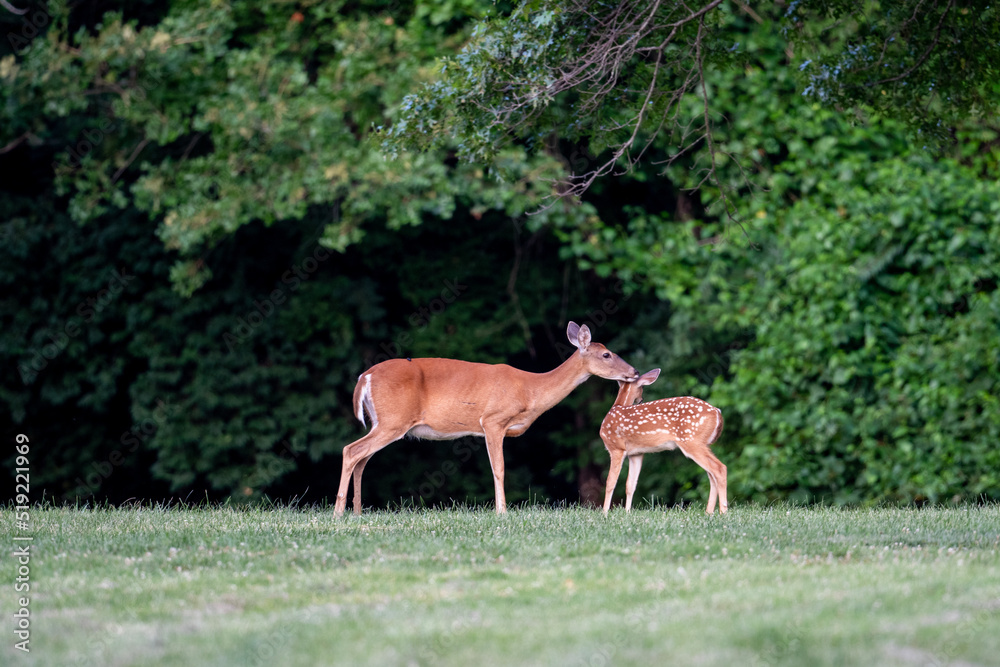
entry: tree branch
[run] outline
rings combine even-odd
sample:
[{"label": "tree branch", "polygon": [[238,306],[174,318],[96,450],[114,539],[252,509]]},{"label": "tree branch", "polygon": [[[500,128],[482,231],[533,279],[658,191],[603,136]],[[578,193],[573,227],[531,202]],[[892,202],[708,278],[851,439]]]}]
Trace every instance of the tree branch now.
[{"label": "tree branch", "polygon": [[112,179],[112,183],[116,183],[123,173],[132,163],[144,148],[151,140],[145,137],[135,148],[126,162],[115,174]]},{"label": "tree branch", "polygon": [[13,6],[6,0],[0,0],[0,6],[2,6],[10,12],[16,15],[21,16],[28,12],[28,8],[22,9],[18,9]]},{"label": "tree branch", "polygon": [[922,66],[939,42],[941,33],[945,20],[954,4],[954,0],[949,0],[941,16],[935,29],[934,37],[930,45],[925,49],[924,53],[920,56],[915,64],[899,75],[892,77],[875,81],[869,85],[874,86],[896,81],[905,78],[921,66]]},{"label": "tree branch", "polygon": [[0,149],[0,154],[4,154],[12,150],[25,141],[29,139],[34,136],[31,132],[27,131],[20,136],[1,148]]}]

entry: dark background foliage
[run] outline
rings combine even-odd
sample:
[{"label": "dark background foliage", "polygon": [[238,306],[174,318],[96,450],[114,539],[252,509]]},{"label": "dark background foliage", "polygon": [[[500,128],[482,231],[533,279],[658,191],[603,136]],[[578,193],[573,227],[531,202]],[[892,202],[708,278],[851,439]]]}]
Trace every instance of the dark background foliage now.
[{"label": "dark background foliage", "polygon": [[[328,499],[339,481],[341,448],[364,432],[352,413],[351,394],[358,373],[388,356],[442,356],[548,371],[568,355],[565,324],[574,319],[640,370],[664,369],[646,397],[693,394],[712,401],[726,414],[726,431],[715,449],[730,471],[731,498],[848,503],[1000,498],[997,385],[1000,369],[998,124],[982,104],[995,89],[980,82],[960,100],[984,112],[957,119],[940,110],[948,135],[927,145],[887,107],[857,101],[849,78],[826,99],[802,95],[818,62],[833,68],[838,52],[819,52],[807,68],[805,15],[824,13],[804,4],[791,33],[782,9],[755,18],[723,4],[712,42],[740,45],[712,59],[706,73],[718,162],[715,179],[703,184],[704,141],[680,158],[670,135],[649,133],[646,157],[624,175],[596,180],[579,199],[559,198],[557,180],[599,166],[608,154],[608,140],[579,126],[572,91],[547,103],[544,133],[513,129],[506,144],[477,134],[476,124],[416,128],[413,92],[425,81],[462,100],[477,77],[449,80],[434,63],[473,44],[476,24],[501,27],[511,8],[469,0],[444,3],[232,3],[209,10],[189,2],[34,4],[26,18],[1,13],[0,77],[5,103],[0,112],[0,424],[9,443],[17,432],[32,438],[32,487],[57,503],[175,497]],[[506,447],[508,500],[590,502],[601,499],[608,460],[596,431],[617,386],[593,378]],[[366,504],[488,502],[493,486],[481,440],[403,441],[380,452],[366,469]],[[647,458],[639,496],[679,502],[707,495],[704,473],[677,453]],[[405,126],[425,152],[383,156],[384,128]],[[628,119],[633,99],[625,94],[595,112],[594,123]],[[690,119],[704,108],[703,92],[689,91],[677,102]],[[484,163],[459,158],[484,141],[492,147]],[[488,76],[489,62],[474,55],[462,60],[478,76]],[[871,33],[841,20],[837,39]],[[897,107],[911,110],[914,101],[894,86]],[[725,191],[733,218],[717,204]]]}]

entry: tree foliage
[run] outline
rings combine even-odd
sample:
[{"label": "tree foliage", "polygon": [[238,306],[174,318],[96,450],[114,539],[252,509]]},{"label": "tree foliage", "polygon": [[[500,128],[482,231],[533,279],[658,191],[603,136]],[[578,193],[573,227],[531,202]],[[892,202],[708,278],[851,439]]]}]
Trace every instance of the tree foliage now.
[{"label": "tree foliage", "polygon": [[[514,183],[496,183],[476,167],[455,164],[444,151],[397,163],[386,163],[364,139],[370,125],[385,123],[393,105],[438,53],[454,47],[481,4],[323,5],[304,12],[239,3],[211,10],[181,1],[137,15],[110,12],[87,24],[56,2],[46,13],[48,29],[3,59],[3,159],[9,178],[2,195],[6,295],[2,311],[3,395],[11,421],[49,443],[48,465],[35,477],[55,498],[126,497],[146,492],[257,498],[264,491],[292,494],[336,483],[339,448],[361,434],[349,404],[354,380],[363,368],[389,356],[436,355],[518,363],[541,371],[561,361],[552,343],[563,321],[586,312],[583,294],[611,289],[607,282],[581,277],[555,253],[545,222],[578,219],[590,209],[571,205],[528,219],[557,163],[512,149],[501,160]],[[490,488],[488,475],[458,473],[459,484],[427,484],[419,453],[402,447],[376,462],[369,486],[375,500],[408,496],[424,503]],[[547,457],[531,464],[510,464],[512,481],[544,473]],[[110,270],[126,272],[128,289],[111,294],[107,284]],[[463,450],[458,462],[476,469],[485,462]],[[87,301],[108,299],[93,316]]]},{"label": "tree foliage", "polygon": [[858,3],[839,0],[807,0],[789,2],[785,14],[794,47],[801,53],[799,66],[807,82],[804,92],[827,106],[870,110],[878,115],[902,120],[921,136],[921,143],[952,143],[951,129],[970,119],[994,118],[1000,108],[1000,13],[994,3],[945,0]]},{"label": "tree foliage", "polygon": [[[727,416],[725,442],[741,452],[728,462],[735,495],[763,499],[782,497],[850,502],[995,496],[998,488],[993,447],[998,413],[995,402],[1000,355],[996,244],[1000,218],[994,130],[987,125],[960,134],[966,159],[943,159],[909,142],[905,126],[895,120],[860,124],[797,93],[791,74],[772,65],[783,58],[781,41],[768,36],[751,43],[756,67],[717,77],[711,82],[731,121],[717,141],[759,155],[753,166],[763,187],[740,204],[739,215],[748,222],[749,244],[713,242],[726,234],[724,223],[703,218],[677,224],[673,215],[637,209],[620,220],[567,231],[568,244],[586,263],[608,274],[626,275],[671,304],[666,319],[654,312],[636,323],[629,339],[667,367],[666,377],[647,391],[653,396],[695,394],[712,400]],[[644,482],[649,493],[675,477],[659,462],[662,477]],[[742,179],[742,168],[730,163],[720,168],[720,179]],[[675,168],[668,173],[681,188],[695,177]]]},{"label": "tree foliage", "polygon": [[363,238],[366,224],[384,219],[394,228],[418,224],[424,216],[451,217],[460,201],[516,217],[549,191],[542,178],[555,174],[552,159],[527,157],[517,148],[505,151],[498,157],[509,179],[521,181],[518,187],[499,186],[474,165],[449,163],[440,152],[388,162],[365,139],[370,127],[386,123],[386,116],[412,84],[429,76],[435,57],[461,43],[469,20],[488,5],[472,1],[434,10],[432,3],[356,6],[342,2],[322,3],[303,13],[290,6],[237,2],[209,8],[200,3],[174,2],[162,20],[146,25],[110,12],[92,29],[68,33],[65,9],[54,3],[49,38],[28,43],[20,60],[8,55],[2,69],[7,102],[0,116],[6,141],[50,142],[70,123],[77,138],[55,157],[57,191],[70,197],[70,213],[81,223],[132,205],[159,222],[157,233],[168,249],[181,253],[171,276],[181,293],[190,294],[208,278],[202,257],[214,244],[252,221],[302,220],[314,207],[333,211],[322,238],[323,246],[340,250]]},{"label": "tree foliage", "polygon": [[[772,13],[708,2],[680,13],[679,5],[641,2],[601,5],[607,15],[574,12],[589,4],[523,4],[517,11],[487,3],[315,3],[261,7],[244,1],[209,8],[188,1],[129,4],[106,11],[54,2],[0,61],[0,397],[4,420],[44,445],[45,463],[31,472],[47,494],[61,500],[208,494],[211,498],[328,497],[339,476],[339,450],[363,432],[353,415],[351,393],[358,372],[388,356],[445,356],[546,371],[562,360],[565,321],[588,321],[597,338],[636,366],[665,369],[647,396],[696,395],[717,404],[727,429],[715,448],[728,467],[733,500],[788,498],[850,503],[1000,497],[995,448],[998,407],[998,127],[988,42],[994,25],[957,7],[926,2],[926,18],[906,3],[885,5],[891,20],[880,27],[850,5],[798,3]],[[577,501],[601,486],[607,458],[596,432],[616,390],[593,379],[507,446],[508,497]],[[402,442],[379,453],[368,467],[365,502],[479,500],[493,496],[482,441]],[[883,96],[872,71],[846,68],[843,59],[858,44],[888,44],[882,65],[943,78],[948,54],[971,76],[937,83],[932,97],[891,81]],[[667,453],[647,460],[639,494],[668,500],[703,499],[702,471]],[[599,65],[583,47],[613,17],[612,68],[565,69],[565,57]],[[571,174],[597,173],[634,132],[635,142],[613,164],[628,175],[594,179],[578,199],[556,184]],[[914,141],[912,128],[920,109],[947,128],[950,144]],[[626,38],[649,15],[647,41],[682,22],[659,56]],[[430,149],[385,161],[376,142],[390,139]],[[680,125],[655,132],[670,103]],[[3,14],[3,25],[20,38],[23,17]],[[556,73],[581,84],[550,95]],[[802,70],[808,44],[830,43]],[[499,116],[504,89],[522,104]],[[642,103],[661,58],[648,113]],[[726,211],[744,223],[737,235],[725,223]]]},{"label": "tree foliage", "polygon": [[[958,8],[954,2],[911,0],[887,2],[795,1],[758,12],[746,4],[708,0],[694,4],[645,0],[620,2],[527,0],[508,15],[481,22],[471,40],[457,56],[443,59],[439,76],[406,100],[385,144],[392,150],[429,147],[457,141],[461,155],[474,162],[490,161],[499,148],[513,142],[541,148],[550,144],[553,136],[585,144],[596,159],[564,178],[561,195],[579,195],[608,174],[626,172],[655,153],[654,163],[669,165],[692,153],[699,176],[695,187],[711,181],[717,188],[716,213],[733,214],[737,192],[718,181],[719,161],[753,162],[752,153],[729,150],[715,139],[728,122],[726,104],[720,104],[708,82],[713,76],[748,64],[758,23],[785,33],[787,57],[774,66],[801,69],[808,84],[803,92],[826,106],[905,119],[927,144],[939,145],[959,119],[992,117],[1000,108],[997,64],[1000,60],[1000,22],[997,8],[985,1]],[[745,185],[752,185],[753,175],[743,174]]]}]

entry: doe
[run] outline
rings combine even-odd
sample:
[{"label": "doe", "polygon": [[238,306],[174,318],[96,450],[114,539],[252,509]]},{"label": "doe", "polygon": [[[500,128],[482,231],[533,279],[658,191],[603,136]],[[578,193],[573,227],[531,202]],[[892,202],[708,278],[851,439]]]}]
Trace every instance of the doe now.
[{"label": "doe", "polygon": [[612,497],[625,455],[630,459],[626,490],[626,512],[630,510],[644,454],[677,449],[707,472],[710,483],[710,493],[706,512],[712,515],[718,497],[720,513],[727,512],[726,466],[710,451],[709,446],[717,440],[723,429],[723,417],[719,409],[702,400],[691,397],[676,397],[641,403],[642,387],[656,381],[661,369],[654,369],[642,375],[634,382],[619,382],[620,389],[614,404],[602,422],[600,435],[611,458],[603,511],[606,516],[610,508]]},{"label": "doe", "polygon": [[621,382],[633,382],[637,376],[635,369],[600,343],[593,342],[589,328],[569,321],[566,335],[576,351],[554,370],[544,373],[529,373],[504,364],[495,365],[437,358],[392,359],[376,365],[360,375],[354,393],[354,413],[364,425],[366,412],[373,425],[369,433],[343,449],[342,472],[335,508],[336,515],[342,515],[346,509],[348,485],[354,479],[354,513],[361,514],[361,479],[366,464],[375,453],[405,436],[433,440],[447,440],[467,436],[484,437],[494,480],[496,513],[505,513],[503,439],[522,435],[538,417],[561,401],[592,375]]}]

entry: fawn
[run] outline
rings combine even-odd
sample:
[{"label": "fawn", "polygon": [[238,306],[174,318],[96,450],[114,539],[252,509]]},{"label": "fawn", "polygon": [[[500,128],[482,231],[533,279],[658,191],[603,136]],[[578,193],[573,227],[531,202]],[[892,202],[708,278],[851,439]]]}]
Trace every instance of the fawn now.
[{"label": "fawn", "polygon": [[723,417],[719,409],[702,400],[691,397],[676,397],[641,403],[642,387],[656,381],[661,369],[653,369],[632,382],[619,381],[620,389],[615,401],[602,423],[600,435],[612,459],[606,486],[604,514],[609,512],[613,493],[626,454],[630,460],[627,482],[626,512],[630,510],[644,454],[668,450],[679,449],[708,473],[711,487],[706,513],[712,514],[718,497],[721,514],[727,512],[726,466],[710,451],[709,446],[716,441],[723,429]]}]

